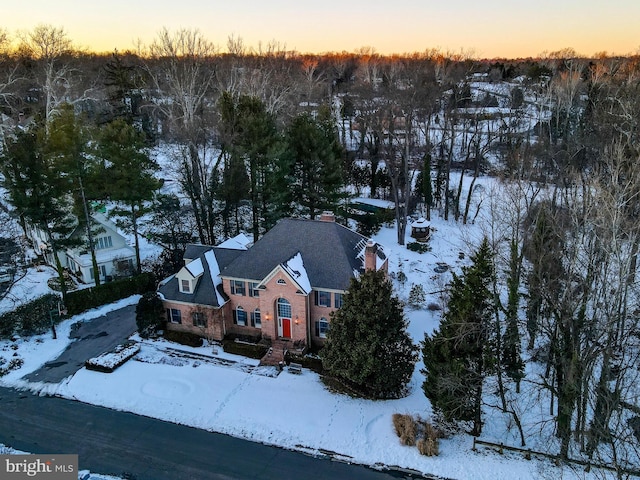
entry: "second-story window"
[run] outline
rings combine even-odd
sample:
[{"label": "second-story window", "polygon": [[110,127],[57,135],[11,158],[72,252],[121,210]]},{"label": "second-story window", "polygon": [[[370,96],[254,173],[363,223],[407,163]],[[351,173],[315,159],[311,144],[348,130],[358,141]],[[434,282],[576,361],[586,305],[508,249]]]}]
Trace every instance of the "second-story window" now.
[{"label": "second-story window", "polygon": [[315,290],[315,304],[318,306],[330,307],[331,305],[331,292]]},{"label": "second-story window", "polygon": [[95,249],[99,250],[102,249],[109,248],[113,246],[112,241],[112,237],[110,236],[106,236],[104,237],[100,237],[95,240]]},{"label": "second-story window", "polygon": [[255,282],[249,282],[249,296],[254,297],[259,297],[260,292],[258,288],[259,283]]},{"label": "second-story window", "polygon": [[245,285],[245,281],[235,280],[231,280],[231,293],[235,295],[239,295],[244,296],[246,295]]}]

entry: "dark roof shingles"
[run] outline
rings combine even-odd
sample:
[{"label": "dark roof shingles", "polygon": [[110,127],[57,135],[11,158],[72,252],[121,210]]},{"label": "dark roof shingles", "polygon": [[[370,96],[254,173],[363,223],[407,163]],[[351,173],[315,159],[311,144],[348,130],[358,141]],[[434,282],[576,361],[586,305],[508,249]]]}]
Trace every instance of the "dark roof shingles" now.
[{"label": "dark roof shingles", "polygon": [[360,252],[356,247],[366,238],[361,235],[335,222],[314,221],[299,219],[282,219],[251,248],[238,257],[222,270],[222,276],[229,277],[252,279],[259,281],[265,278],[276,266],[285,262],[300,252],[312,287],[342,290],[347,289],[354,271],[361,271],[362,263],[357,257]]},{"label": "dark roof shingles", "polygon": [[[189,245],[188,247],[200,247],[196,249],[201,252],[196,258],[200,257],[203,263],[204,271],[203,275],[201,276],[193,293],[183,293],[179,291],[178,279],[174,277],[165,284],[161,286],[158,290],[167,300],[177,301],[202,305],[207,305],[215,307],[219,307],[217,296],[215,293],[213,280],[211,277],[208,263],[204,255],[208,250],[213,250],[219,267],[221,270],[231,262],[244,251],[240,250],[227,249],[201,245]],[[217,288],[226,302],[227,297],[222,288]]]}]

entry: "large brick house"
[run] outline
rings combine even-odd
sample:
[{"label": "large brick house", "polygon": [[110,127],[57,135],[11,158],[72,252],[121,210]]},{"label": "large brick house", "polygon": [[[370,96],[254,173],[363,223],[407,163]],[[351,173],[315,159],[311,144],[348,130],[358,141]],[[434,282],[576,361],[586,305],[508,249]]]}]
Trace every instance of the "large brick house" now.
[{"label": "large brick house", "polygon": [[342,305],[343,296],[353,278],[368,269],[387,270],[388,263],[382,247],[363,236],[335,222],[333,214],[324,213],[319,220],[283,219],[252,246],[246,248],[241,241],[228,241],[218,246],[190,245],[185,251],[185,265],[179,272],[161,282],[158,292],[167,310],[167,329],[192,332],[211,339],[220,340],[229,334],[274,340],[286,340],[301,346],[322,345],[329,327],[330,313]]}]

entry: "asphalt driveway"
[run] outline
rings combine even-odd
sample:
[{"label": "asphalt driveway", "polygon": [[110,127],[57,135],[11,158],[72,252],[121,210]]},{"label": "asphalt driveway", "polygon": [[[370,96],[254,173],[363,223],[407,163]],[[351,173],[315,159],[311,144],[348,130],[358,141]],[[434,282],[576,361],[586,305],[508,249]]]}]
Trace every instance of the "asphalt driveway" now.
[{"label": "asphalt driveway", "polygon": [[76,338],[58,358],[46,363],[39,369],[25,376],[24,379],[31,382],[57,383],[74,374],[84,366],[85,361],[111,350],[128,339],[137,329],[135,319],[135,305],[130,305],[89,321],[78,323],[72,330],[69,338]]}]

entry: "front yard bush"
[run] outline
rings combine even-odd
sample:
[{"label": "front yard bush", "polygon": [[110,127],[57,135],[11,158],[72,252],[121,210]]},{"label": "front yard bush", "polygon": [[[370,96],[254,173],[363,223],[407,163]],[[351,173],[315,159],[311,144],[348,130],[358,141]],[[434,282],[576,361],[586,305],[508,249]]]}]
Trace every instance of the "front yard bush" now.
[{"label": "front yard bush", "polygon": [[61,298],[55,294],[47,294],[20,306],[13,311],[0,315],[0,338],[9,338],[16,333],[25,336],[40,334],[44,333],[51,328],[52,323],[57,324],[60,320],[58,313],[58,306]]},{"label": "front yard bush", "polygon": [[293,354],[288,350],[284,358],[286,363],[294,362],[302,365],[302,367],[307,368],[316,372],[316,373],[323,374],[322,360],[318,357],[306,355],[297,355]]},{"label": "front yard bush", "polygon": [[267,353],[268,349],[266,345],[254,343],[248,343],[229,338],[225,338],[222,343],[225,352],[244,356],[256,359],[260,359]]},{"label": "front yard bush", "polygon": [[139,345],[134,342],[125,342],[127,343],[115,347],[114,351],[105,353],[97,357],[89,359],[84,363],[87,369],[106,373],[110,373],[125,363],[140,351]]},{"label": "front yard bush", "polygon": [[415,419],[412,415],[396,413],[392,415],[392,421],[395,431],[399,438],[402,445],[409,446],[416,446],[421,455],[430,456],[437,456],[439,453],[439,439],[444,437],[442,432],[427,421],[419,418]]},{"label": "front yard bush", "polygon": [[408,250],[422,254],[428,252],[432,250],[430,246],[429,245],[425,243],[415,242],[411,242],[406,245]]},{"label": "front yard bush", "polygon": [[66,307],[69,315],[76,315],[92,308],[95,308],[130,296],[136,294],[143,294],[151,291],[155,291],[155,277],[149,273],[144,273],[136,276],[103,284],[95,287],[69,292],[66,297]]},{"label": "front yard bush", "polygon": [[146,292],[139,301],[136,307],[136,322],[139,335],[143,338],[148,338],[150,335],[163,328],[166,321],[164,307],[162,301],[156,292]]},{"label": "front yard bush", "polygon": [[193,333],[189,332],[170,330],[165,330],[164,337],[166,340],[178,343],[182,345],[194,347],[199,347],[203,345],[203,338]]},{"label": "front yard bush", "polygon": [[392,421],[394,426],[395,431],[399,438],[402,445],[409,446],[413,446],[416,444],[417,428],[418,426],[416,421],[411,415],[394,413],[392,417]]}]

